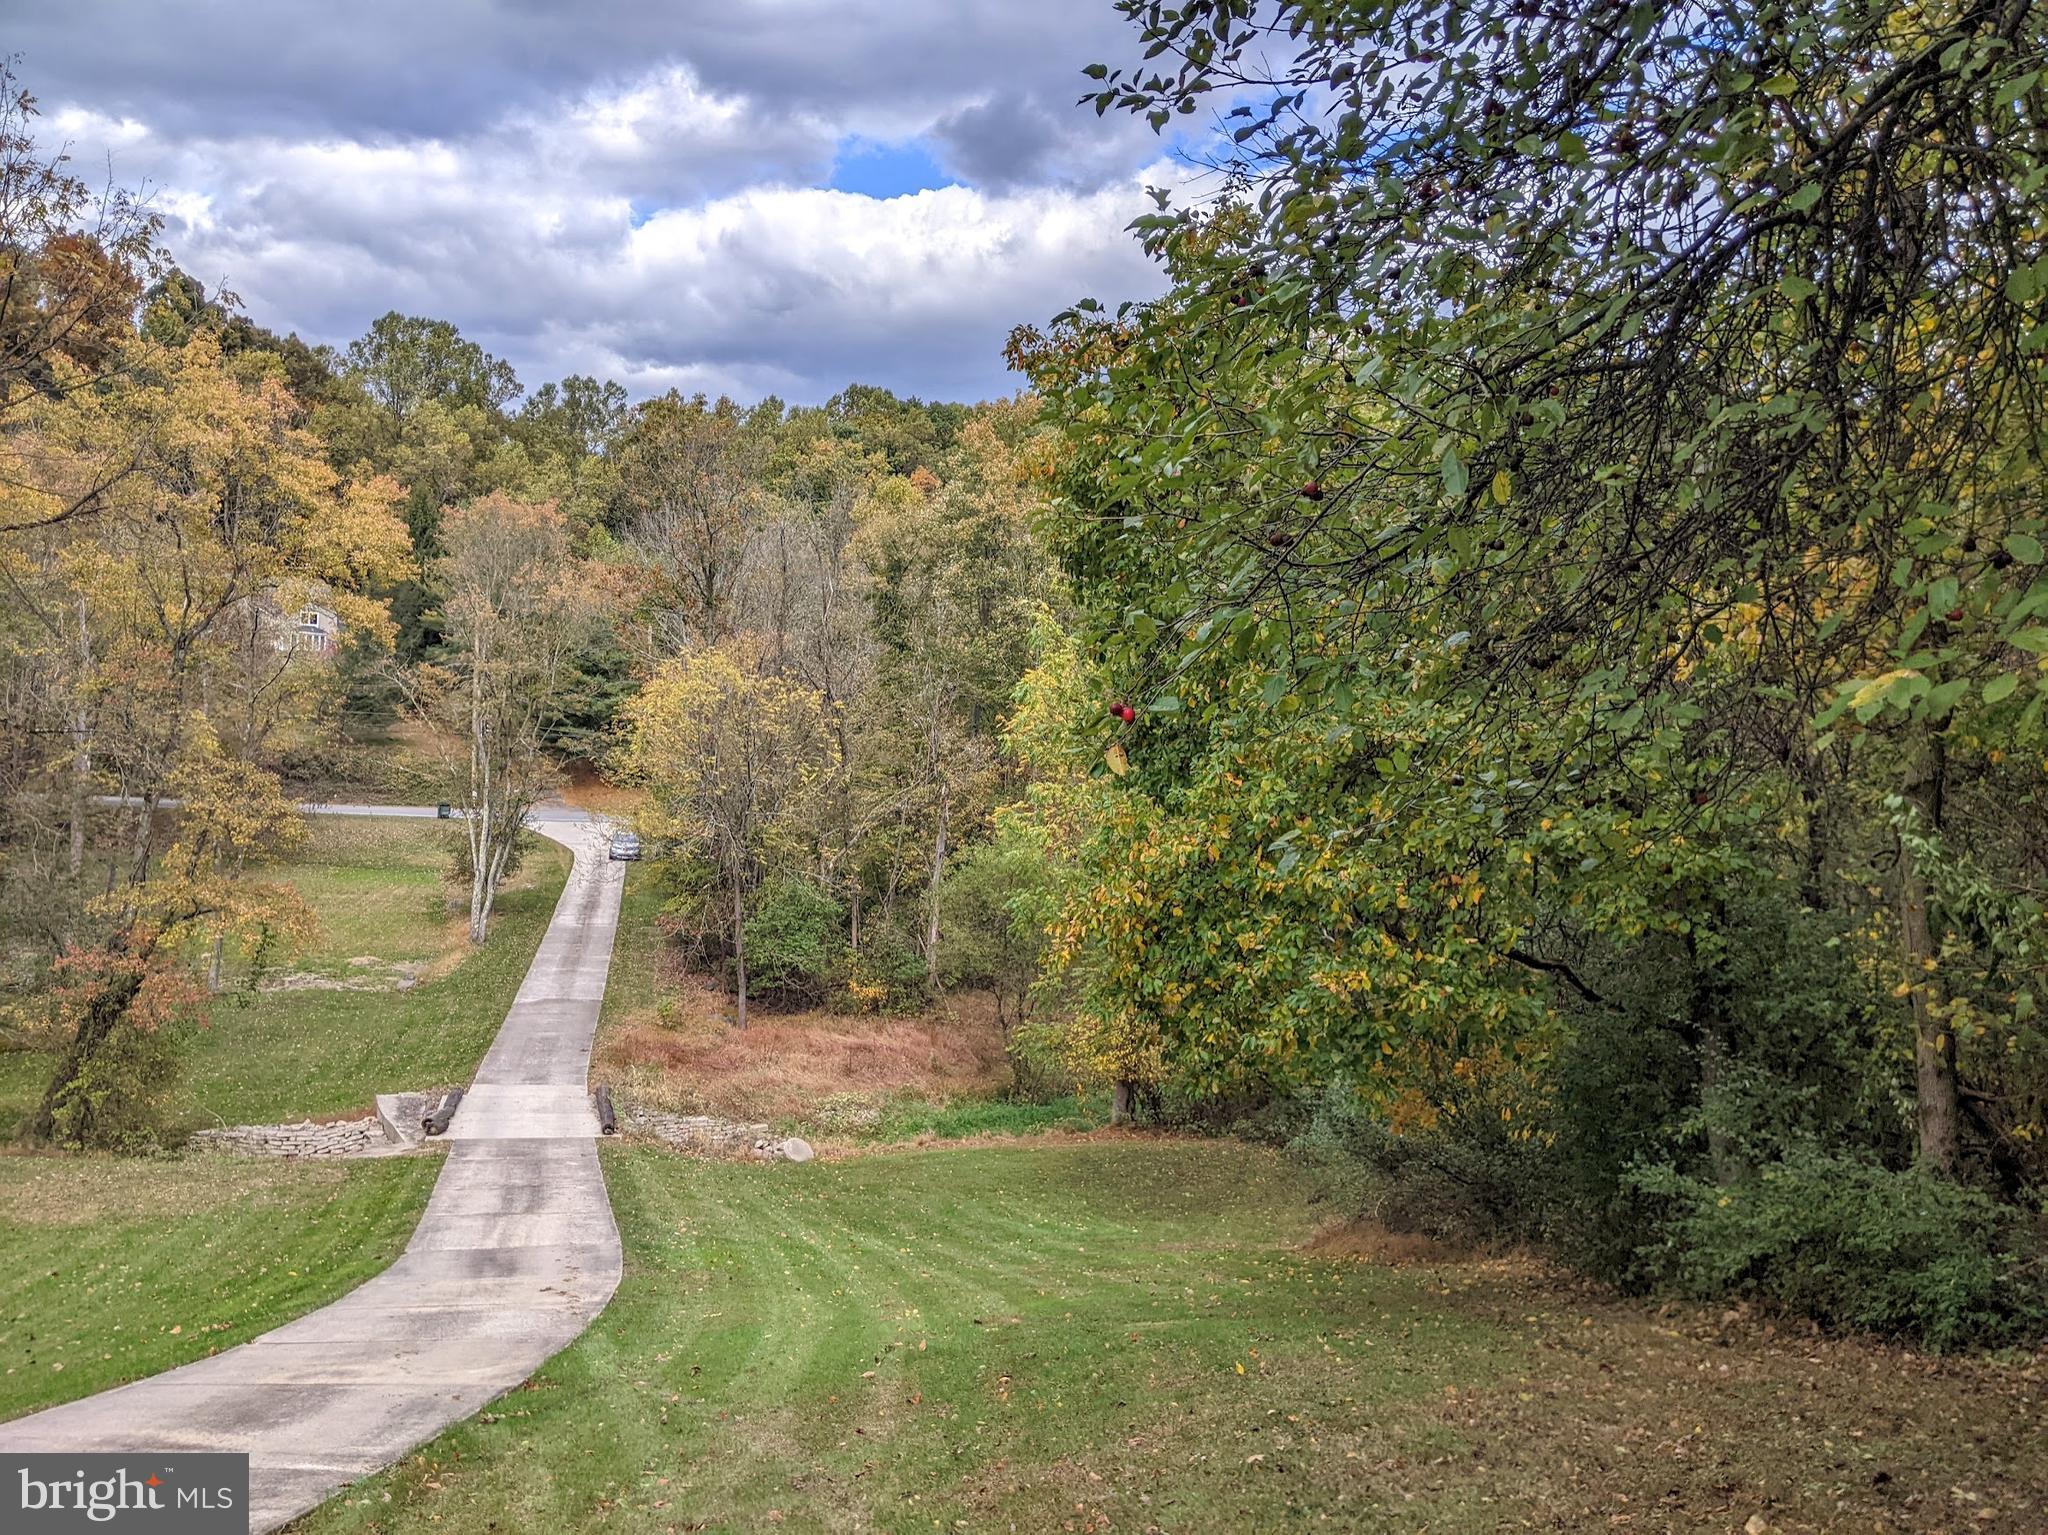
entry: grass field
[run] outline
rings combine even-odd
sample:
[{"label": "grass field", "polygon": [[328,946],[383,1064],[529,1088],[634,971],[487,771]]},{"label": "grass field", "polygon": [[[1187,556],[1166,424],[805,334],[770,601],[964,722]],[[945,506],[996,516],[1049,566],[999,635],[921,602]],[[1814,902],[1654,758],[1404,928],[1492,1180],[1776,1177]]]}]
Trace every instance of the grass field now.
[{"label": "grass field", "polygon": [[[319,935],[310,951],[287,960],[258,991],[232,987],[214,1000],[208,1026],[192,1031],[182,1050],[183,1070],[165,1114],[172,1128],[267,1122],[365,1111],[376,1092],[429,1087],[466,1080],[501,1022],[543,932],[566,874],[570,855],[556,844],[530,836],[523,869],[499,898],[491,939],[480,952],[468,948],[463,914],[450,907],[446,829],[432,822],[316,817],[310,823],[307,846],[292,863],[265,875],[294,884],[319,917]],[[12,1123],[37,1102],[52,1070],[46,1056],[18,1052],[0,1058],[0,1124]]]},{"label": "grass field", "polygon": [[1918,1359],[1872,1346],[1780,1336],[1757,1324],[1663,1315],[1565,1288],[1516,1263],[1384,1264],[1343,1245],[1315,1245],[1300,1184],[1277,1156],[1237,1144],[1114,1138],[1052,1144],[898,1152],[799,1167],[703,1163],[647,1146],[607,1147],[606,1168],[627,1251],[626,1283],[587,1335],[510,1396],[304,1520],[308,1535],[488,1535],[492,1532],[841,1531],[1391,1531],[1461,1535],[1510,1530],[1743,1531],[1753,1517],[1771,1531],[2039,1531],[2048,1520],[2043,1374],[2036,1365]]},{"label": "grass field", "polygon": [[[1873,1344],[1823,1340],[1738,1314],[1651,1309],[1563,1283],[1524,1261],[1467,1260],[1350,1234],[1319,1235],[1300,1175],[1278,1154],[1240,1143],[1107,1133],[883,1151],[802,1165],[711,1162],[639,1142],[602,1148],[628,1266],[618,1297],[582,1338],[512,1394],[300,1521],[302,1535],[505,1535],[510,1532],[1168,1531],[1193,1535],[1320,1530],[1482,1535],[1502,1530],[2028,1532],[2048,1528],[2048,1359],[1930,1360]],[[428,1157],[334,1166],[188,1157],[150,1161],[12,1156],[0,1168],[0,1417],[30,1410],[196,1358],[331,1299],[389,1263],[416,1219],[438,1164]],[[562,864],[542,855],[490,948],[436,981],[449,950],[421,934],[440,894],[432,828],[353,823],[326,830],[295,877],[333,921],[303,974],[348,977],[352,958],[424,967],[413,991],[264,993],[195,1079],[272,1110],[302,1077],[352,1105],[398,1067],[439,1059],[460,1076],[496,1026],[552,903]],[[936,1092],[952,1069],[925,1019],[925,1094],[880,1093],[846,1038],[795,1078],[874,1111],[853,1140],[968,1138],[1087,1126],[1089,1110]],[[632,1026],[663,983],[649,890],[634,880],[606,1027]],[[799,1045],[784,1040],[710,1085],[712,1094],[748,1089]],[[813,1039],[835,1038],[848,1021],[820,1015]],[[260,1015],[311,1001],[336,1013]]]},{"label": "grass field", "polygon": [[600,1017],[600,1037],[610,1036],[629,1026],[655,1024],[664,980],[661,969],[665,941],[656,926],[662,902],[653,865],[637,862],[626,865],[620,913]]},{"label": "grass field", "polygon": [[392,978],[398,965],[419,965],[415,984],[404,990],[271,989],[216,1006],[211,1027],[194,1037],[177,1101],[179,1118],[190,1124],[267,1122],[363,1109],[374,1094],[466,1081],[501,1023],[549,920],[568,868],[569,854],[557,844],[529,834],[522,870],[498,900],[490,939],[479,952],[468,949],[462,914],[449,910],[444,830],[431,823],[338,818],[316,818],[305,854],[286,872],[320,915],[323,935],[314,951],[290,963],[297,974],[327,981],[365,975],[372,984]]},{"label": "grass field", "polygon": [[405,1245],[440,1165],[437,1157],[396,1158],[340,1164],[197,1156],[168,1160],[0,1156],[0,1373],[0,1420],[72,1399],[202,1358],[334,1299],[386,1267]]}]

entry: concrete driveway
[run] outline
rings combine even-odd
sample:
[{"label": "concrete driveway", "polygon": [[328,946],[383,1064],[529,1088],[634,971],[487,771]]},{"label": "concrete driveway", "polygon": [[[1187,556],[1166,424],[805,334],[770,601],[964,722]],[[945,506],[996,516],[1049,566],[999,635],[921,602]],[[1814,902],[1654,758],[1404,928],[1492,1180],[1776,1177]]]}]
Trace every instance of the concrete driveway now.
[{"label": "concrete driveway", "polygon": [[517,1385],[578,1335],[608,1302],[621,1276],[621,1251],[594,1145],[598,1130],[584,1087],[618,917],[624,866],[608,861],[602,826],[535,817],[534,829],[574,850],[574,866],[534,962],[450,1129],[447,1159],[420,1224],[405,1252],[387,1272],[319,1311],[209,1359],[0,1426],[0,1449],[12,1451],[246,1450],[251,1456],[251,1531],[270,1531]]}]

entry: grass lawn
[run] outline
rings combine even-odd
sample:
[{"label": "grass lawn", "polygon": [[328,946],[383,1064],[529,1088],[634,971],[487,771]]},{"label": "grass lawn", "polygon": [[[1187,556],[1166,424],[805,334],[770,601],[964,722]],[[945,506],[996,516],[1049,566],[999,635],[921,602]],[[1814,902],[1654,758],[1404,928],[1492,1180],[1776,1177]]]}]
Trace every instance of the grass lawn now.
[{"label": "grass lawn", "polygon": [[[380,990],[288,989],[224,998],[189,1047],[176,1103],[178,1118],[191,1125],[269,1122],[362,1110],[376,1092],[425,1088],[467,1080],[501,1024],[542,936],[566,876],[571,856],[556,843],[528,834],[523,869],[496,902],[490,939],[479,952],[468,949],[465,912],[452,912],[444,882],[446,830],[436,823],[315,817],[305,853],[285,872],[320,914],[322,935],[314,951],[289,963],[294,976],[329,983],[363,979]],[[408,989],[388,989],[391,981],[409,973],[417,979]]]},{"label": "grass lawn", "polygon": [[494,1531],[1399,1531],[1462,1535],[1526,1528],[1740,1532],[1754,1515],[1774,1530],[2039,1530],[2048,1520],[2043,1371],[2035,1365],[1921,1360],[1871,1345],[1825,1343],[1695,1316],[1666,1318],[1559,1286],[1521,1264],[1445,1262],[1391,1267],[1340,1247],[1315,1247],[1300,1185],[1277,1156],[1240,1145],[1109,1137],[1033,1147],[940,1149],[770,1167],[691,1160],[651,1146],[606,1147],[607,1172],[628,1255],[625,1285],[588,1334],[518,1391],[307,1518],[308,1535],[485,1535]]},{"label": "grass lawn", "polygon": [[50,1056],[38,1051],[8,1051],[0,1054],[0,1140],[5,1140],[20,1118],[38,1105],[53,1075],[54,1063]]},{"label": "grass lawn", "polygon": [[1048,1131],[1084,1131],[1102,1128],[1108,1123],[1108,1102],[1100,1096],[1085,1100],[1070,1095],[1045,1103],[970,1098],[935,1104],[906,1097],[887,1100],[874,1110],[872,1120],[863,1114],[858,1133],[863,1140],[890,1143],[1041,1134]]},{"label": "grass lawn", "polygon": [[654,1025],[663,987],[662,963],[665,940],[655,925],[663,902],[652,865],[644,862],[626,864],[620,912],[600,1018],[600,1037],[632,1025]]},{"label": "grass lawn", "polygon": [[341,1163],[191,1156],[170,1160],[9,1156],[0,1161],[0,1375],[0,1420],[50,1406],[205,1357],[338,1297],[389,1265],[406,1243],[440,1166],[438,1156]]},{"label": "grass lawn", "polygon": [[[547,924],[570,862],[566,849],[529,836],[524,867],[498,900],[491,938],[480,952],[466,944],[466,912],[451,909],[445,826],[430,822],[316,816],[301,856],[265,876],[293,883],[319,916],[319,934],[311,951],[287,959],[256,992],[231,989],[215,1000],[208,1026],[191,1032],[182,1049],[183,1071],[167,1106],[169,1123],[186,1128],[360,1113],[377,1092],[425,1088],[466,1080],[502,1021]],[[0,1056],[0,1124],[11,1123],[38,1102],[52,1070],[50,1059],[30,1052]]]}]

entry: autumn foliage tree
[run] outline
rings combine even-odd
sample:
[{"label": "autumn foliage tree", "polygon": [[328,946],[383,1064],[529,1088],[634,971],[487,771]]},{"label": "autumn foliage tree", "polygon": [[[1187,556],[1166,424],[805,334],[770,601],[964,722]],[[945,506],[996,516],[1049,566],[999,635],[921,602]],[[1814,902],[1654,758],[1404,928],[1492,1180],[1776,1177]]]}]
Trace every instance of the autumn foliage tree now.
[{"label": "autumn foliage tree", "polygon": [[188,952],[201,942],[232,943],[246,962],[288,953],[311,934],[312,918],[291,886],[264,882],[251,873],[302,844],[305,822],[271,773],[223,754],[203,727],[195,735],[170,782],[179,802],[175,834],[146,872],[92,900],[87,911],[105,926],[97,944],[67,946],[55,963],[42,1026],[58,1038],[56,1073],[26,1127],[31,1140],[121,1146],[144,1130],[177,1065],[169,1030],[204,1018],[206,992],[193,975]]},{"label": "autumn foliage tree", "polygon": [[42,150],[33,131],[39,107],[6,60],[0,60],[0,419],[14,407],[60,387],[54,372],[59,357],[88,378],[101,376],[117,365],[122,346],[132,333],[132,309],[146,279],[159,263],[155,242],[160,222],[138,200],[117,188],[98,196],[69,168],[67,156]]},{"label": "autumn foliage tree", "polygon": [[[290,844],[270,757],[282,722],[316,715],[326,696],[288,638],[282,617],[315,592],[370,645],[390,633],[382,606],[366,593],[401,568],[407,541],[389,481],[343,481],[297,422],[297,405],[274,372],[228,367],[210,336],[171,349],[130,337],[114,374],[95,384],[61,352],[48,362],[55,388],[24,403],[7,425],[9,531],[0,551],[9,596],[5,660],[28,749],[11,764],[5,898],[66,976],[90,978],[84,990],[58,990],[84,1010],[43,1020],[71,1032],[32,1132],[76,1138],[96,1136],[114,1116],[78,1107],[101,1078],[101,1054],[130,1036],[126,1007],[145,1004],[144,1033],[174,1009],[153,1006],[174,993],[188,941],[207,933],[218,947],[290,936],[296,925],[287,907],[233,888],[235,877]],[[97,862],[86,858],[89,835],[102,844]],[[103,793],[117,801],[105,814],[94,808]]]},{"label": "autumn foliage tree", "polygon": [[672,840],[706,862],[714,875],[713,906],[725,919],[733,959],[737,1028],[747,1023],[746,899],[771,867],[807,864],[813,855],[809,817],[816,796],[837,763],[821,695],[797,682],[761,670],[758,652],[743,643],[700,648],[662,664],[629,706],[630,729],[617,765],[624,778],[647,789],[650,805],[638,822],[652,836]]},{"label": "autumn foliage tree", "polygon": [[[1307,869],[1311,837],[1406,865],[1410,908],[1456,909],[1472,976],[1515,971],[1565,1011],[1609,1008],[1630,966],[1675,945],[1686,1003],[1669,1025],[1718,1101],[1748,1035],[1737,964],[1763,891],[1854,939],[1891,978],[1910,1054],[1917,1154],[1930,1169],[2018,1178],[2034,1131],[2040,894],[2032,839],[1991,833],[1993,800],[2038,804],[2041,724],[2043,264],[2040,9],[1988,3],[1911,12],[1833,2],[1733,7],[1308,4],[1126,7],[1151,62],[1097,70],[1096,106],[1168,121],[1232,94],[1231,200],[1139,221],[1174,282],[1166,300],[1112,316],[1084,307],[1018,350],[1059,404],[1075,446],[1063,554],[1086,590],[1104,686],[1142,699],[1126,748],[1147,796],[1175,805],[1168,763],[1198,759],[1261,709],[1274,736],[1309,721],[1340,749],[1331,791],[1243,856]],[[1432,948],[1414,917],[1338,902],[1337,932],[1391,937],[1396,965]],[[1545,852],[1562,827],[1592,841],[1574,865]]]},{"label": "autumn foliage tree", "polygon": [[439,657],[410,677],[413,705],[445,744],[435,784],[447,801],[459,807],[469,891],[469,941],[484,943],[497,893],[509,869],[528,811],[557,782],[558,766],[546,747],[550,727],[568,705],[577,677],[572,663],[586,635],[605,615],[605,584],[570,552],[567,522],[552,504],[531,504],[493,493],[447,514],[440,533],[445,552],[435,566],[447,641]]}]

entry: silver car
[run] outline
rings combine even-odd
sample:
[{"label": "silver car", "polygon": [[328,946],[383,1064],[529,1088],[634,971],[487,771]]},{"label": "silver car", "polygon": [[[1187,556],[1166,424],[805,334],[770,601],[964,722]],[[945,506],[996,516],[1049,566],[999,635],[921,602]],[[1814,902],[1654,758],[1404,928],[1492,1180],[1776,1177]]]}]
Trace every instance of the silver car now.
[{"label": "silver car", "polygon": [[608,847],[608,857],[612,860],[639,860],[642,855],[641,841],[637,834],[629,831],[619,831],[611,834]]}]

